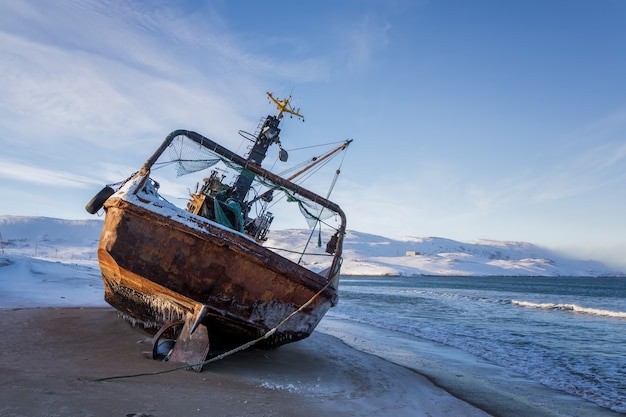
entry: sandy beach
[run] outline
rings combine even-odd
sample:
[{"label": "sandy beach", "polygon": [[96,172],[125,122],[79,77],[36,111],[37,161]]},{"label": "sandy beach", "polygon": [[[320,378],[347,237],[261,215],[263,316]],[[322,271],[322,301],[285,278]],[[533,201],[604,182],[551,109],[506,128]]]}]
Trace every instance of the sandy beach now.
[{"label": "sandy beach", "polygon": [[1,310],[4,326],[0,343],[0,416],[152,416],[156,417],[177,416],[317,416],[330,412],[345,416],[488,416],[484,412],[436,387],[426,378],[412,371],[350,348],[334,337],[316,331],[309,339],[273,350],[251,349],[207,366],[201,374],[182,370],[165,374],[101,381],[95,380],[107,377],[159,371],[172,368],[173,364],[149,360],[146,355],[151,347],[149,335],[120,318],[114,310],[107,308],[37,308]]},{"label": "sandy beach", "polygon": [[[566,395],[499,370],[489,364],[472,362],[444,351],[433,352],[426,340],[410,346],[398,338],[391,356],[396,364],[376,356],[376,345],[365,345],[360,337],[350,336],[350,340],[340,340],[341,326],[331,320],[305,340],[272,350],[250,349],[206,366],[201,373],[179,370],[167,373],[97,381],[103,378],[159,372],[176,368],[176,364],[150,360],[151,339],[148,334],[124,321],[112,308],[22,308],[0,310],[4,326],[0,342],[0,416],[82,416],[166,417],[207,416],[317,416],[329,413],[345,416],[466,416],[473,417],[502,416],[616,416],[621,415],[581,399]],[[406,354],[406,348],[421,352],[419,365],[405,363],[413,354]],[[395,336],[380,333],[382,339]],[[358,329],[367,337],[366,328]]]}]

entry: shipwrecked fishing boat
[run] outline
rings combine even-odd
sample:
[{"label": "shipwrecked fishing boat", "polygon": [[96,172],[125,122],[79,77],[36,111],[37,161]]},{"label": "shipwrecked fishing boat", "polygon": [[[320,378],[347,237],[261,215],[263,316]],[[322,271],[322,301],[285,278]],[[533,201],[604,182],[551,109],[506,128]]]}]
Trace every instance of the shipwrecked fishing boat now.
[{"label": "shipwrecked fishing boat", "polygon": [[[280,100],[267,93],[278,110],[278,115],[268,115],[253,134],[240,131],[251,143],[247,156],[242,157],[196,132],[177,130],[170,134],[140,169],[123,182],[105,187],[85,207],[93,215],[103,208],[106,213],[98,249],[98,259],[104,283],[106,301],[129,320],[154,332],[153,357],[167,356],[169,360],[194,365],[197,371],[214,347],[230,347],[253,341],[262,347],[273,347],[303,339],[310,335],[329,308],[337,303],[343,239],[346,229],[346,216],[338,205],[300,185],[302,174],[346,149],[351,140],[344,141],[327,153],[313,158],[295,174],[285,178],[260,167],[271,145],[278,145],[280,161],[286,161],[287,155],[280,142],[280,124],[285,114],[302,119],[301,113],[290,105],[290,98]],[[328,240],[324,248],[315,247],[310,237],[303,248],[264,246],[274,215],[269,210],[277,200],[300,209],[313,232],[323,228]],[[168,186],[172,183],[157,176],[163,170],[176,171],[176,176],[205,174],[211,168],[210,174],[199,183],[183,208],[166,200],[157,179]],[[306,262],[307,257],[323,255],[323,261]]]}]

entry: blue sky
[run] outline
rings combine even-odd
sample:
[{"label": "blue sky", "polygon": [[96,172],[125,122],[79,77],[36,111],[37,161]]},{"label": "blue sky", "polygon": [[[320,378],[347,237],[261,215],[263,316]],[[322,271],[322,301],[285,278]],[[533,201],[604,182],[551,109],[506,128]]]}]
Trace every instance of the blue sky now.
[{"label": "blue sky", "polygon": [[264,2],[226,1],[7,1],[0,2],[0,145],[0,214],[51,216],[72,219],[88,218],[83,205],[106,183],[120,181],[139,168],[168,133],[179,128],[195,130],[236,150],[240,144],[239,129],[254,130],[259,118],[274,111],[264,95],[267,90],[283,97],[293,92],[294,103],[306,117],[305,124],[289,119],[283,126],[282,142],[286,149],[354,138],[332,198],[346,210],[349,229],[387,236],[438,236],[465,241],[485,239],[525,241],[626,267],[626,56],[626,2],[619,0],[487,0]]}]

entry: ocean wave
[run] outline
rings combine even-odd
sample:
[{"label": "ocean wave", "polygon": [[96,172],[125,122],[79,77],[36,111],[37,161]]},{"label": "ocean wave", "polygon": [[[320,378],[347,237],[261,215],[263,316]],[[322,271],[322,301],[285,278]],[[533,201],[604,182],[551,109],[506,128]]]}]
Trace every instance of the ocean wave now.
[{"label": "ocean wave", "polygon": [[574,304],[546,303],[538,303],[516,300],[511,300],[511,304],[522,307],[531,308],[552,310],[569,311],[579,313],[602,316],[616,318],[622,318],[626,319],[626,312],[619,311],[615,311],[593,308],[585,307]]}]

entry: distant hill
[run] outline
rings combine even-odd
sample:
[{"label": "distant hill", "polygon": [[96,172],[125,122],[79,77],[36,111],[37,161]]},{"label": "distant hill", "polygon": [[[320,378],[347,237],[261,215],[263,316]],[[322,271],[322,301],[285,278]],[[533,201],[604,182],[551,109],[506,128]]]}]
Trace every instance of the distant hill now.
[{"label": "distant hill", "polygon": [[517,242],[482,240],[470,242],[461,242],[438,237],[407,237],[397,240],[359,232],[349,231],[344,246],[344,270],[347,274],[354,273],[359,275],[368,270],[377,270],[382,274],[401,275],[508,276],[613,276],[622,274],[597,261],[573,259],[557,254],[550,250],[525,242]]},{"label": "distant hill", "polygon": [[0,234],[2,238],[2,246],[6,253],[11,253],[23,256],[34,257],[72,259],[95,259],[97,246],[102,228],[103,220],[67,220],[43,217],[5,216],[0,216]]},{"label": "distant hill", "polygon": [[[386,276],[400,275],[405,276],[428,275],[463,276],[606,276],[625,275],[596,261],[571,259],[529,243],[481,240],[472,242],[462,242],[436,237],[410,237],[395,239],[349,230],[344,241],[344,260],[342,270],[343,275]],[[97,246],[102,226],[102,220],[66,220],[42,217],[0,216],[0,226],[1,246],[5,253],[29,257],[86,260],[95,260]],[[309,231],[300,229],[272,230],[267,245],[273,247],[288,247],[309,237]],[[320,268],[326,265],[320,262]]]}]

